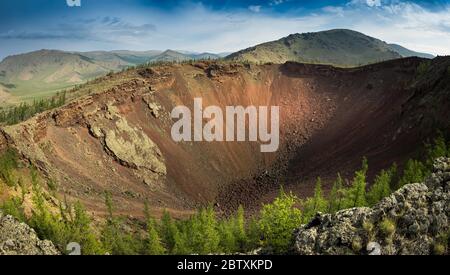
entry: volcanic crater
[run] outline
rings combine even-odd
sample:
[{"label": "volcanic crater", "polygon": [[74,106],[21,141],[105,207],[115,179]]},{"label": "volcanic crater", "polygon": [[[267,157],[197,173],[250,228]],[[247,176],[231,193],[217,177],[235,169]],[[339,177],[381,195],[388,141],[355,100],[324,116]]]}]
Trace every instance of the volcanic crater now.
[{"label": "volcanic crater", "polygon": [[[435,129],[449,130],[449,118],[450,57],[439,57],[431,61],[428,72],[418,74],[417,67],[426,60],[418,58],[399,59],[357,68],[336,68],[331,66],[294,63],[260,65],[217,61],[201,61],[188,63],[142,67],[103,77],[96,82],[117,83],[73,99],[63,107],[42,113],[18,125],[1,128],[0,143],[4,147],[15,147],[24,159],[34,164],[47,178],[56,180],[59,184],[58,192],[65,195],[70,200],[80,200],[93,213],[101,216],[106,212],[103,193],[111,192],[118,213],[138,217],[142,215],[143,204],[146,200],[156,216],[167,208],[176,218],[188,215],[200,205],[214,204],[218,211],[226,213],[235,209],[241,204],[251,211],[259,208],[262,203],[274,199],[281,185],[302,197],[310,196],[316,177],[321,176],[327,190],[338,172],[349,179],[365,155],[369,162],[369,179],[381,169],[386,168],[394,162],[401,164],[415,154],[426,138],[431,136]],[[174,122],[169,113],[175,106],[184,105],[193,109],[194,98],[202,98],[204,106],[280,106],[280,148],[275,153],[261,153],[259,142],[174,142],[171,137],[171,127]]]}]

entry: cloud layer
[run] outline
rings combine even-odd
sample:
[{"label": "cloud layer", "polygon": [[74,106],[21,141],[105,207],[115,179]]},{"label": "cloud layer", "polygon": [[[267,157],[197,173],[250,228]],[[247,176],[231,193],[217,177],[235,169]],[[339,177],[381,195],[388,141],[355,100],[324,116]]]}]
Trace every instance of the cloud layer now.
[{"label": "cloud layer", "polygon": [[[292,33],[316,31],[337,28],[347,28],[356,30],[392,43],[397,43],[414,50],[443,55],[450,54],[450,4],[446,2],[434,5],[426,5],[421,2],[410,2],[394,0],[354,0],[332,5],[321,5],[307,8],[294,0],[273,0],[262,4],[233,8],[213,8],[201,2],[183,2],[169,10],[165,10],[150,6],[113,8],[101,11],[91,11],[86,7],[81,7],[81,12],[68,10],[63,14],[57,14],[41,20],[39,24],[32,20],[15,24],[5,24],[0,29],[0,58],[12,53],[35,50],[41,48],[54,48],[66,50],[93,50],[130,49],[134,50],[163,49],[175,49],[196,51],[223,52],[234,51],[264,42],[277,39]],[[30,40],[34,43],[21,43]]]}]

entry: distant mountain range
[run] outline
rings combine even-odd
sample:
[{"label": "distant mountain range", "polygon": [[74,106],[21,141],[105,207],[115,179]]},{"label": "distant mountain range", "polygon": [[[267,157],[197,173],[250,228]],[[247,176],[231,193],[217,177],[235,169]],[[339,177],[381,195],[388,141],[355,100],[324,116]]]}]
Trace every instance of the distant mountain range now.
[{"label": "distant mountain range", "polygon": [[380,40],[355,31],[343,29],[335,29],[333,30],[311,33],[293,34],[275,41],[265,43],[236,52],[226,57],[226,59],[234,61],[239,61],[283,63],[287,61],[294,61],[307,63],[326,64],[342,67],[352,67],[394,59],[405,57],[414,56],[429,58],[433,58],[433,55],[415,52],[395,44],[389,44]]},{"label": "distant mountain range", "polygon": [[342,67],[351,67],[411,56],[417,56],[427,58],[434,58],[429,54],[414,52],[399,45],[386,43],[380,40],[355,31],[342,29],[337,29],[313,33],[293,34],[275,41],[265,43],[230,54],[226,53],[215,54],[168,50],[164,51],[151,50],[147,51],[103,51],[81,52],[68,52],[56,50],[43,50],[6,57],[0,64],[0,106],[8,102],[18,102],[51,95],[58,91],[106,74],[111,71],[118,71],[124,68],[149,62],[168,61],[178,61],[225,58],[225,60],[236,61],[283,63],[287,61],[294,61],[307,63],[326,64]]},{"label": "distant mountain range", "polygon": [[81,52],[67,52],[55,50],[41,50],[33,52],[11,56],[4,59],[0,64],[0,92],[8,92],[14,96],[25,99],[52,94],[58,90],[70,87],[105,74],[111,71],[118,71],[124,68],[149,62],[168,61],[179,61],[205,59],[216,59],[222,57],[227,54],[197,53],[183,53],[171,50],[161,51],[103,51]]},{"label": "distant mountain range", "polygon": [[435,57],[434,55],[430,54],[413,51],[396,44],[389,44],[389,45],[392,49],[398,53],[403,57],[409,57],[414,56],[431,59]]}]

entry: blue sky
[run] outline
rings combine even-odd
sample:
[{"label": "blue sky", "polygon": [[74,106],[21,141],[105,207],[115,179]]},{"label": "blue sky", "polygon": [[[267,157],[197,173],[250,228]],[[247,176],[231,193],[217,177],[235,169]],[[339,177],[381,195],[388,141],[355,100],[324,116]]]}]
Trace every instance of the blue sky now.
[{"label": "blue sky", "polygon": [[324,30],[336,28],[347,28],[359,31],[391,43],[397,43],[414,50],[443,55],[450,55],[450,0],[436,1],[366,0],[329,1],[269,0],[265,1],[259,0],[236,1],[226,0],[203,1],[189,0],[167,0],[163,1],[147,0],[81,0],[81,7],[69,7],[65,0],[1,0],[0,5],[0,59],[8,55],[26,52],[44,48],[74,51],[109,50],[126,49],[130,50],[171,49],[201,52],[231,52],[260,43],[277,39],[295,33]]}]

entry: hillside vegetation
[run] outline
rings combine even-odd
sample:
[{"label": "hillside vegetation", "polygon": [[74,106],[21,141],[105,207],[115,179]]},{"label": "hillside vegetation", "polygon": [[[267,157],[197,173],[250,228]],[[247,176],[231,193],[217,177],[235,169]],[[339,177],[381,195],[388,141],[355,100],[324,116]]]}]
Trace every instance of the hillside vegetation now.
[{"label": "hillside vegetation", "polygon": [[[379,201],[388,196],[395,190],[411,183],[421,182],[432,173],[434,158],[450,156],[450,145],[440,133],[432,144],[427,145],[425,160],[409,160],[404,171],[398,172],[395,163],[390,169],[380,171],[374,182],[369,184],[366,177],[369,166],[365,158],[360,169],[355,172],[348,186],[339,174],[329,195],[323,194],[320,177],[318,178],[313,196],[305,199],[300,199],[291,193],[285,193],[282,188],[279,195],[272,203],[265,204],[257,215],[247,218],[241,205],[235,214],[225,217],[219,217],[213,207],[199,209],[197,213],[185,220],[174,220],[168,212],[164,212],[160,220],[156,220],[151,214],[146,203],[144,209],[145,224],[131,222],[129,218],[116,214],[116,209],[109,193],[104,194],[107,213],[103,221],[93,220],[79,201],[71,204],[56,194],[57,183],[51,180],[43,181],[38,172],[33,166],[22,168],[15,150],[8,150],[0,158],[0,191],[9,193],[8,198],[2,202],[1,208],[3,212],[29,224],[34,228],[41,239],[49,239],[64,253],[68,243],[75,242],[81,244],[83,254],[145,254],[149,255],[172,254],[248,253],[255,253],[256,249],[263,249],[257,253],[281,254],[292,253],[294,238],[294,230],[304,224],[302,228],[309,229],[308,223],[318,213],[336,213],[344,209],[377,205]],[[392,236],[396,229],[394,221],[384,219],[375,229],[373,224],[359,225],[369,233],[379,231],[383,236],[393,242]],[[441,236],[433,240],[434,247],[423,248],[426,253],[445,254],[448,248],[448,232],[437,231],[433,234]],[[363,253],[361,240],[351,242],[346,253]],[[297,247],[303,253],[308,253],[308,247],[298,243],[311,240],[297,239]]]},{"label": "hillside vegetation", "polygon": [[[11,56],[4,59],[0,64],[0,106],[16,105],[25,101],[29,103],[36,99],[53,96],[57,91],[70,88],[111,72],[116,72],[128,67],[153,62],[178,62],[190,60],[218,59],[223,58],[224,54],[180,52],[171,50],[161,51],[152,50],[148,51],[103,51],[81,52],[66,52],[55,50],[42,50],[33,52]],[[232,54],[226,57],[227,60],[244,62],[267,63],[283,63],[287,61],[293,61],[318,64],[327,64],[342,67],[351,67],[404,57],[416,56],[426,58],[433,58],[431,54],[418,53],[395,44],[388,44],[382,41],[354,31],[339,29],[314,33],[294,34],[276,41],[264,43]]]},{"label": "hillside vegetation", "polygon": [[417,53],[397,45],[388,44],[380,40],[355,31],[343,29],[335,29],[333,30],[311,33],[293,34],[275,41],[264,43],[232,54],[226,57],[226,59],[236,61],[246,61],[258,63],[284,63],[288,61],[293,61],[305,63],[322,64],[327,64],[342,67],[351,67],[364,65],[403,57],[414,56],[419,56],[429,58],[433,56]]},{"label": "hillside vegetation", "polygon": [[146,63],[161,62],[177,62],[190,60],[209,59],[216,59],[221,56],[208,53],[182,53],[170,50],[164,51],[146,51],[142,52],[130,51],[120,51],[68,52],[53,50],[42,50],[33,52],[6,57],[0,64],[0,106],[14,105],[19,103],[26,102],[30,103],[35,99],[39,99],[52,96],[57,92],[63,89],[67,89],[112,72],[116,72],[127,68]]}]

